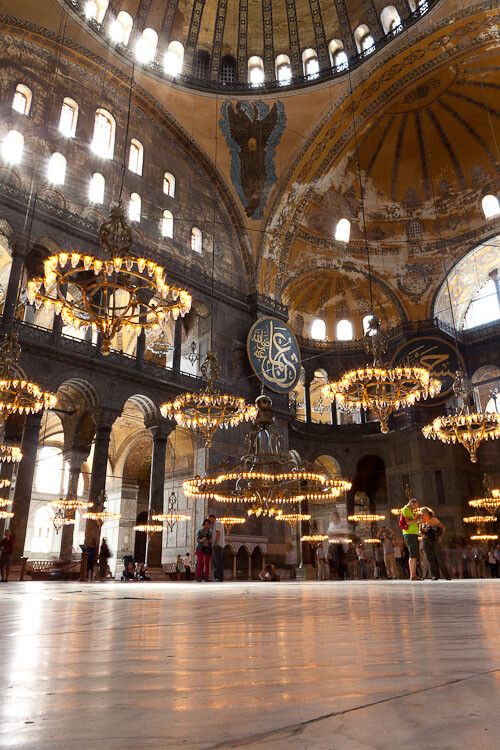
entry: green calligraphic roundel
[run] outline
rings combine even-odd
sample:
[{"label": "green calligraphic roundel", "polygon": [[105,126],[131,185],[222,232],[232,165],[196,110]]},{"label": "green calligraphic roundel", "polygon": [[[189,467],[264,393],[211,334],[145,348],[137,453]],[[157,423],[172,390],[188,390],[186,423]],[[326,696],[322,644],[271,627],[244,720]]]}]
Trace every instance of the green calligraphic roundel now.
[{"label": "green calligraphic roundel", "polygon": [[396,352],[392,361],[393,366],[408,364],[412,366],[422,366],[429,370],[432,376],[438,378],[442,381],[442,387],[438,397],[426,401],[422,400],[417,403],[421,406],[431,406],[444,401],[452,395],[452,387],[457,369],[464,369],[464,363],[462,357],[457,352],[454,344],[439,337],[423,336],[411,340],[402,345]]},{"label": "green calligraphic roundel", "polygon": [[261,382],[272,391],[279,393],[287,393],[293,389],[299,380],[301,367],[299,347],[294,335],[286,323],[272,317],[262,317],[252,325],[247,338],[247,353],[252,369]]}]

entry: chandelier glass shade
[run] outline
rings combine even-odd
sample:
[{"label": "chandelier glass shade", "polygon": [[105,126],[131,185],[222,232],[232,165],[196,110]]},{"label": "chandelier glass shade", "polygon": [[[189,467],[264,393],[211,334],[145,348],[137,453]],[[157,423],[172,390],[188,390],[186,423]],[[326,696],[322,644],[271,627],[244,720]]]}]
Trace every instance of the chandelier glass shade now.
[{"label": "chandelier glass shade", "polygon": [[276,516],[276,520],[284,522],[289,524],[292,530],[296,528],[299,523],[308,521],[312,518],[310,514],[298,513],[280,513]]},{"label": "chandelier glass shade", "polygon": [[[36,384],[19,377],[17,369],[21,350],[15,333],[9,332],[0,345],[0,424],[13,414],[30,414],[37,413],[43,409],[50,409],[56,405],[57,397],[51,393],[45,392]],[[2,446],[6,451],[4,460],[14,460],[17,453],[13,447],[10,451],[8,446]]]},{"label": "chandelier glass shade", "polygon": [[366,367],[353,370],[346,373],[336,382],[326,384],[322,389],[322,393],[332,401],[336,400],[338,407],[348,411],[359,410],[370,411],[379,419],[382,433],[388,433],[388,420],[393,411],[414,405],[416,401],[437,395],[441,388],[441,381],[432,377],[429,371],[423,367],[404,366],[394,367],[384,366],[381,362],[381,356],[385,350],[389,338],[381,326],[380,319],[371,316],[369,326],[363,340],[366,349],[373,357],[373,364]]},{"label": "chandelier glass shade", "polygon": [[495,522],[497,520],[496,516],[486,515],[481,516],[473,516],[465,517],[462,519],[464,523],[480,525],[482,524]]},{"label": "chandelier glass shade", "polygon": [[76,497],[72,497],[62,498],[50,501],[48,504],[51,507],[67,511],[86,510],[93,507],[94,503],[92,502],[81,500]]},{"label": "chandelier glass shade", "polygon": [[83,517],[88,520],[92,520],[97,522],[100,528],[106,522],[114,520],[121,518],[121,513],[115,513],[104,510],[102,511],[89,511],[84,513]]},{"label": "chandelier glass shade", "polygon": [[373,523],[385,520],[385,515],[376,514],[370,513],[360,512],[348,516],[348,521],[355,523]]},{"label": "chandelier glass shade", "polygon": [[0,520],[3,520],[10,519],[14,517],[14,513],[9,511],[1,510],[0,511]]},{"label": "chandelier glass shade", "polygon": [[244,421],[248,421],[255,417],[257,411],[253,405],[248,405],[242,397],[221,393],[215,384],[221,372],[214,352],[208,352],[205,360],[201,366],[202,377],[206,382],[205,386],[198,392],[187,392],[178,396],[174,401],[162,403],[160,410],[163,417],[173,418],[180,426],[198,430],[203,434],[207,446],[210,446],[214,435],[218,428],[225,428],[234,427]]},{"label": "chandelier glass shade", "polygon": [[0,508],[6,507],[12,503],[12,500],[7,498],[0,498]]},{"label": "chandelier glass shade", "polygon": [[154,522],[151,508],[149,508],[147,516],[146,523],[142,524],[138,524],[133,526],[134,531],[142,532],[147,534],[148,538],[150,539],[154,533],[161,532],[164,530],[163,524],[158,523]]},{"label": "chandelier glass shade", "polygon": [[2,489],[10,486],[11,484],[11,480],[6,478],[0,478],[0,489]]},{"label": "chandelier glass shade", "polygon": [[163,327],[171,317],[175,320],[180,316],[184,316],[191,308],[191,295],[185,290],[166,282],[164,269],[153,261],[138,257],[131,252],[132,234],[123,208],[120,204],[111,210],[109,220],[101,225],[98,233],[102,251],[100,257],[77,251],[66,251],[49,257],[44,264],[44,276],[30,280],[27,289],[28,301],[37,308],[43,306],[60,315],[65,325],[85,330],[90,326],[101,335],[101,354],[108,354],[114,337],[123,329],[139,334],[143,330],[157,330]]},{"label": "chandelier glass shade", "polygon": [[437,440],[444,443],[451,444],[459,443],[467,449],[472,463],[477,463],[477,451],[482,441],[495,440],[500,437],[500,413],[475,411],[471,410],[469,404],[473,388],[472,383],[460,369],[456,374],[453,389],[456,397],[461,399],[461,404],[456,414],[439,416],[430,424],[425,426],[422,431],[425,438]]},{"label": "chandelier glass shade", "polygon": [[240,459],[237,465],[212,477],[196,477],[184,483],[184,492],[186,496],[229,504],[252,504],[249,514],[275,516],[278,512],[279,507],[289,503],[299,503],[306,500],[313,502],[327,502],[335,499],[351,486],[349,482],[338,479],[332,480],[324,474],[313,471],[302,470],[283,449],[283,437],[273,425],[275,419],[271,409],[271,401],[265,394],[256,398],[255,419],[246,439],[248,447],[247,452]]},{"label": "chandelier glass shade", "polygon": [[490,497],[486,497],[473,499],[467,502],[472,508],[480,508],[493,514],[497,512],[500,508],[500,490],[492,490]]},{"label": "chandelier glass shade", "polygon": [[0,462],[15,463],[19,463],[22,459],[23,455],[21,449],[16,446],[2,444],[0,447]]},{"label": "chandelier glass shade", "polygon": [[307,542],[313,547],[320,545],[324,541],[328,539],[328,535],[316,534],[310,535],[305,535],[301,537],[301,542]]},{"label": "chandelier glass shade", "polygon": [[243,517],[226,516],[218,517],[218,519],[224,526],[226,532],[229,533],[235,525],[243,525],[247,520]]},{"label": "chandelier glass shade", "polygon": [[172,531],[174,527],[178,522],[191,520],[191,516],[189,515],[176,512],[168,512],[160,514],[155,514],[151,517],[153,521],[160,521],[166,523],[168,528]]},{"label": "chandelier glass shade", "polygon": [[498,539],[498,535],[494,534],[478,533],[479,534],[471,535],[470,539],[473,541],[493,541]]}]

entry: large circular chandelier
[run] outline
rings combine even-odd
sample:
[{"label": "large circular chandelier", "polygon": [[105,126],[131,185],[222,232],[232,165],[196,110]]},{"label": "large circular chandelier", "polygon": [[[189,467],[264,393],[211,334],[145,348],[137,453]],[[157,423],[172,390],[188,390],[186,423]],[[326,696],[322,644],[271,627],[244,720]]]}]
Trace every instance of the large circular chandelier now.
[{"label": "large circular chandelier", "polygon": [[468,501],[469,505],[474,508],[480,508],[491,513],[495,515],[500,508],[500,489],[492,489],[490,492],[490,496],[486,497],[476,498]]},{"label": "large circular chandelier", "polygon": [[413,405],[416,401],[434,396],[440,391],[441,381],[432,377],[429,371],[422,367],[405,366],[393,367],[384,366],[381,361],[381,356],[385,351],[388,339],[386,332],[381,327],[381,319],[371,316],[368,327],[363,339],[366,350],[373,358],[372,365],[350,371],[344,374],[339,381],[326,384],[322,389],[322,393],[332,401],[336,400],[338,406],[349,411],[358,410],[371,411],[380,421],[382,434],[389,432],[388,420],[393,411]]},{"label": "large circular chandelier", "polygon": [[252,506],[249,514],[274,516],[278,513],[278,509],[288,503],[295,504],[307,500],[311,502],[327,502],[335,499],[351,486],[349,482],[339,479],[332,479],[321,473],[301,469],[288,454],[284,453],[282,436],[274,426],[274,416],[271,409],[271,398],[261,394],[255,401],[255,418],[246,439],[248,448],[235,467],[211,477],[196,477],[184,483],[184,492],[186,496],[229,504],[248,504]]},{"label": "large circular chandelier", "polygon": [[149,508],[147,516],[146,523],[137,524],[133,526],[134,531],[145,533],[150,541],[154,533],[162,532],[164,528],[162,524],[154,522],[151,508]]},{"label": "large circular chandelier", "polygon": [[114,337],[124,328],[137,334],[144,330],[161,329],[171,317],[175,320],[180,316],[184,316],[191,308],[191,295],[185,290],[166,282],[164,269],[153,261],[138,257],[131,252],[132,233],[121,204],[111,209],[109,220],[100,226],[99,239],[102,249],[101,257],[75,251],[62,252],[48,258],[44,264],[44,276],[29,281],[27,289],[28,300],[38,308],[42,305],[60,315],[65,324],[76,329],[86,329],[90,326],[101,335],[101,354],[108,354]]},{"label": "large circular chandelier", "polygon": [[283,522],[288,523],[293,531],[299,523],[308,521],[312,518],[310,514],[300,513],[287,513],[280,513],[276,516],[276,520]]},{"label": "large circular chandelier", "polygon": [[21,450],[19,447],[10,445],[2,444],[0,447],[0,462],[15,463],[19,463],[22,459],[23,455]]},{"label": "large circular chandelier", "polygon": [[[102,491],[99,496],[97,502],[95,503],[96,507],[94,510],[87,510],[83,515],[83,519],[95,521],[98,525],[100,530],[105,522],[114,520],[118,520],[122,517],[120,513],[111,512],[106,509],[107,499],[106,491]],[[94,503],[88,503],[82,507],[93,508]]]},{"label": "large circular chandelier", "polygon": [[187,392],[178,396],[174,401],[162,403],[160,410],[163,417],[173,418],[180,426],[199,430],[205,438],[207,446],[211,445],[212,438],[218,428],[225,428],[234,427],[244,421],[248,421],[256,415],[256,407],[247,404],[243,398],[220,392],[215,384],[221,373],[215,353],[209,351],[201,367],[202,377],[207,383],[198,393]]},{"label": "large circular chandelier", "polygon": [[234,526],[243,524],[247,521],[244,517],[226,516],[219,516],[217,520],[219,520],[224,526],[226,533],[229,533]]},{"label": "large circular chandelier", "polygon": [[158,514],[152,514],[152,521],[161,521],[165,523],[171,532],[175,526],[179,522],[191,520],[191,515],[182,513],[179,512],[177,508],[177,496],[174,490],[170,494],[168,499],[167,512]]},{"label": "large circular chandelier", "polygon": [[[0,422],[4,421],[13,414],[28,414],[37,413],[43,409],[50,409],[56,405],[57,397],[51,393],[45,392],[35,383],[19,378],[17,370],[21,350],[15,333],[9,332],[0,345],[1,368],[0,373]],[[7,450],[1,460],[16,460],[17,453],[14,449],[7,446],[1,446]]]},{"label": "large circular chandelier", "polygon": [[328,535],[318,534],[313,534],[309,535],[305,535],[301,537],[301,542],[307,542],[314,548],[318,546],[328,539]]},{"label": "large circular chandelier", "polygon": [[424,437],[434,439],[449,444],[459,443],[467,449],[472,463],[477,463],[477,450],[483,441],[500,439],[500,412],[487,413],[480,411],[474,411],[469,404],[473,389],[472,383],[465,375],[463,371],[457,370],[453,389],[456,397],[461,399],[461,404],[455,414],[439,416],[430,424],[425,426],[422,430]]}]

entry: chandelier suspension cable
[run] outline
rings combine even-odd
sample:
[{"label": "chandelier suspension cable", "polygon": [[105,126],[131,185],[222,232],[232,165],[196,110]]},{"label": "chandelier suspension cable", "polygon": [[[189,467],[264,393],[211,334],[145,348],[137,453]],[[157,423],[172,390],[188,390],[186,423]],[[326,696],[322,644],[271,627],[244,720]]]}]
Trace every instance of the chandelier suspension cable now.
[{"label": "chandelier suspension cable", "polygon": [[124,138],[123,151],[123,158],[121,172],[120,187],[118,197],[118,203],[120,204],[122,200],[122,196],[126,171],[126,160],[129,137],[131,116],[132,100],[135,71],[135,57],[132,62],[132,67],[131,71],[128,101],[126,126]]}]

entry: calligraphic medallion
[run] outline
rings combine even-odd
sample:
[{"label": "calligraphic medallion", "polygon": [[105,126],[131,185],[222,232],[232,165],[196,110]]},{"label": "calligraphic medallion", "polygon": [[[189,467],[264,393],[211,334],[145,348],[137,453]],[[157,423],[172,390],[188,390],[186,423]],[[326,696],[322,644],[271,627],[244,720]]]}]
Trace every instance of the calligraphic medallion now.
[{"label": "calligraphic medallion", "polygon": [[392,360],[392,367],[405,364],[424,367],[430,371],[431,377],[438,378],[443,382],[439,395],[431,400],[419,402],[419,406],[434,406],[447,400],[453,393],[453,385],[457,369],[464,369],[464,363],[462,357],[457,352],[454,344],[439,337],[423,336],[411,340],[403,344],[396,352]]},{"label": "calligraphic medallion", "polygon": [[247,338],[247,353],[252,369],[261,382],[272,391],[279,393],[287,393],[293,389],[299,380],[301,367],[300,358],[300,350],[294,335],[285,322],[268,316],[259,319],[252,325]]}]

